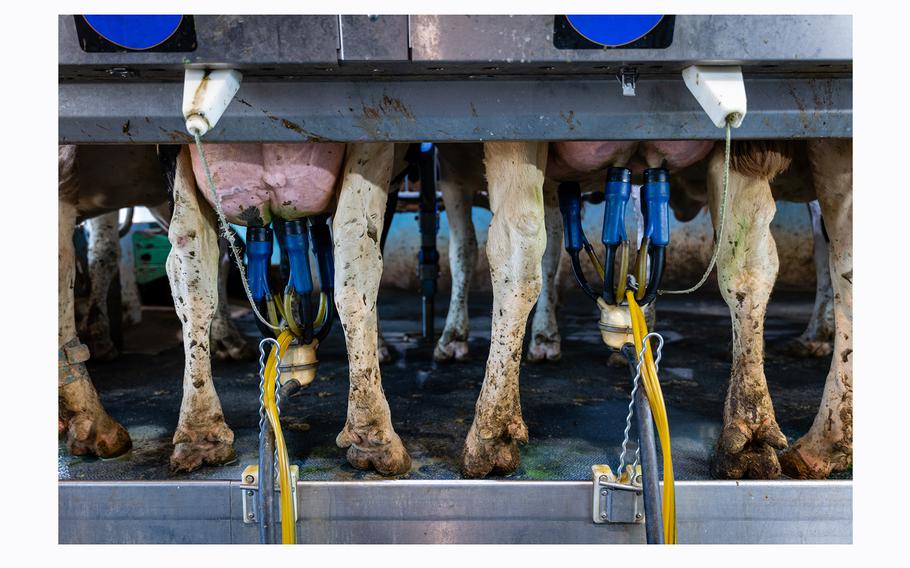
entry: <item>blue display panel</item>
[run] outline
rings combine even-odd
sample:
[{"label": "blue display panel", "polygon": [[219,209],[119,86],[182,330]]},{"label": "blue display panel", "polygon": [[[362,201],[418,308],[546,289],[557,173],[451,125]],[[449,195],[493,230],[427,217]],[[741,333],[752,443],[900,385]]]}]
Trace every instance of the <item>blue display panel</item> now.
[{"label": "blue display panel", "polygon": [[192,51],[196,48],[195,32],[192,16],[172,15],[84,15],[75,17],[77,32],[81,46],[85,51],[94,52],[137,51]]},{"label": "blue display panel", "polygon": [[583,36],[590,41],[604,46],[615,47],[629,44],[644,37],[658,25],[663,17],[662,15],[567,15],[566,17],[572,26]]}]

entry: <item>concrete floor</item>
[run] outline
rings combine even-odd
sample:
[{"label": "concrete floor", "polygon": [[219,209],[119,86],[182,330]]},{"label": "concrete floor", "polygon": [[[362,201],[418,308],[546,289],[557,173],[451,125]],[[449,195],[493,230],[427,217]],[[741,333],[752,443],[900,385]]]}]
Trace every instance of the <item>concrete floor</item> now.
[{"label": "concrete floor", "polygon": [[[107,410],[129,430],[135,446],[129,454],[112,460],[71,457],[59,446],[59,479],[124,480],[184,479],[238,479],[244,466],[255,463],[258,431],[258,362],[213,362],[215,382],[227,421],[235,433],[238,458],[234,463],[174,477],[166,468],[180,403],[183,360],[178,321],[172,309],[148,309],[142,326],[125,331],[125,353],[112,363],[89,363],[90,372]],[[521,393],[524,418],[530,430],[531,442],[521,449],[522,467],[510,477],[519,479],[590,480],[592,463],[617,464],[631,382],[626,369],[608,367],[590,301],[578,292],[565,298],[559,316],[563,340],[563,361],[544,365],[521,364]],[[471,306],[471,361],[459,364],[437,364],[432,361],[432,348],[417,341],[419,306],[416,295],[382,289],[379,302],[381,327],[386,338],[396,351],[396,361],[382,368],[383,384],[391,409],[393,423],[414,461],[409,479],[458,479],[458,460],[482,381],[489,340],[491,295],[475,294]],[[708,463],[719,428],[729,369],[730,320],[727,308],[715,291],[694,296],[661,298],[657,326],[667,339],[661,365],[661,381],[669,412],[677,479],[708,479]],[[320,348],[320,375],[310,388],[282,405],[282,420],[292,461],[300,466],[303,480],[377,479],[381,476],[351,468],[333,441],[344,423],[347,387],[347,360],[339,324]],[[829,359],[797,359],[784,353],[784,344],[803,330],[813,304],[811,294],[776,294],[768,309],[766,371],[780,427],[792,441],[809,428],[817,408],[829,363]],[[238,305],[240,327],[250,338],[257,337],[252,315]],[[447,298],[437,298],[437,311],[444,315]],[[438,334],[444,322],[441,316],[436,323]]]}]

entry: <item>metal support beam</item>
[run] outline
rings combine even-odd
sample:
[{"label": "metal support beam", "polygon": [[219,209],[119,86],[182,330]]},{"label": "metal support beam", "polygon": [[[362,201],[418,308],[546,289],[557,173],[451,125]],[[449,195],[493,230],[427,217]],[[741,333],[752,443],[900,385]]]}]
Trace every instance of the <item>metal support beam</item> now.
[{"label": "metal support beam", "polygon": [[[569,79],[560,80],[498,79],[468,79],[437,81],[369,81],[245,82],[217,126],[205,136],[208,142],[389,141],[584,140],[655,139],[718,139],[721,135],[685,87],[682,78],[638,80],[636,97],[623,97],[614,77]],[[190,143],[181,113],[182,83],[94,83],[62,83],[59,87],[59,143]],[[749,114],[734,136],[738,138],[769,138],[852,137],[852,80],[848,78],[775,78],[746,76]]]},{"label": "metal support beam", "polygon": [[[591,482],[547,481],[399,481],[299,482],[298,487],[298,543],[644,543],[644,525],[595,525],[591,519]],[[243,524],[240,482],[225,481],[153,482],[75,482],[59,482],[59,542],[64,543],[257,543],[257,526]],[[680,543],[850,543],[852,539],[852,481],[739,481],[677,481],[678,534]]]}]

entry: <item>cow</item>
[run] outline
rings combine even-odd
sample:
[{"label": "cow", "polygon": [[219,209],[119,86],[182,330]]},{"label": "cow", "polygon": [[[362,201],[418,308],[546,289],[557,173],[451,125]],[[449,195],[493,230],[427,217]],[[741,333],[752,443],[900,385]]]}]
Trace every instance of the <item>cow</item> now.
[{"label": "cow", "polygon": [[[111,339],[106,299],[114,274],[121,270],[121,285],[128,284],[133,271],[119,267],[118,209],[130,206],[146,205],[159,222],[166,225],[170,216],[167,184],[154,146],[85,146],[63,145],[58,148],[58,302],[59,434],[66,437],[67,450],[74,455],[94,455],[107,458],[123,454],[131,448],[129,433],[103,409],[84,364],[90,358],[102,360],[114,358],[118,354]],[[81,335],[89,345],[82,343],[77,333],[74,301],[75,259],[73,231],[79,221],[85,221],[89,228],[89,274],[91,290]],[[226,295],[222,293],[212,327],[212,351],[218,359],[248,359],[255,354],[229,317]],[[124,322],[138,324],[139,312],[138,295],[130,294],[131,287],[126,285]],[[222,255],[218,277],[220,287],[225,290],[227,275],[226,257]]]},{"label": "cow", "polygon": [[[718,281],[733,322],[733,366],[724,414],[724,427],[716,445],[712,471],[716,477],[774,478],[784,471],[790,476],[820,478],[849,467],[852,462],[852,145],[850,140],[814,140],[800,143],[740,142],[733,143],[726,238],[719,243]],[[528,357],[532,361],[559,359],[559,337],[555,317],[556,289],[554,281],[562,236],[555,185],[568,181],[599,185],[608,166],[625,166],[639,174],[646,167],[666,167],[675,175],[670,203],[680,220],[692,219],[707,202],[717,231],[723,168],[723,147],[710,141],[602,142],[557,142],[550,145],[542,196],[547,238],[543,259],[543,287],[535,314]],[[811,430],[790,448],[777,425],[763,369],[763,327],[765,310],[779,265],[769,226],[775,210],[775,199],[809,202],[817,197],[818,206],[811,205],[818,286],[813,316],[805,333],[795,340],[793,350],[802,355],[822,356],[833,351],[838,354],[832,361],[819,411]],[[438,360],[461,359],[467,355],[467,288],[476,255],[476,243],[469,217],[472,194],[482,188],[477,147],[442,145],[440,149],[441,185],[451,227],[452,297],[445,328],[434,353]],[[502,436],[500,455],[507,456],[490,468],[504,473],[518,467],[514,442],[527,439],[521,420],[517,380],[505,384],[510,393],[498,396],[512,400],[510,419],[500,419],[519,434]],[[800,183],[771,183],[777,176],[791,169]],[[831,244],[827,246],[820,227],[823,215]],[[703,170],[708,180],[685,178]],[[489,472],[479,468],[466,473],[481,476]],[[834,346],[828,347],[835,328]],[[775,450],[786,450],[779,458]]]}]

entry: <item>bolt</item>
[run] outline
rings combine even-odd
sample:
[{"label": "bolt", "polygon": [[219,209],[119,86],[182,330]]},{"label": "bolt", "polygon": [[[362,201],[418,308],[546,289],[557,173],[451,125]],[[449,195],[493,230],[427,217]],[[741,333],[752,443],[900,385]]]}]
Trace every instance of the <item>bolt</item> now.
[{"label": "bolt", "polygon": [[255,494],[254,493],[252,490],[248,490],[247,495],[251,497]]},{"label": "bolt", "polygon": [[602,519],[606,519],[607,517],[607,516],[606,512],[602,512],[600,515],[600,516]]},{"label": "bolt", "polygon": [[248,475],[245,477],[245,481],[248,483],[252,483],[254,482],[254,478],[253,475]]},{"label": "bolt", "polygon": [[636,520],[641,520],[642,518],[642,514],[640,513],[636,513],[635,516]]},{"label": "bolt", "polygon": [[254,520],[254,513],[251,512],[247,514],[247,519],[250,520]]},{"label": "bolt", "polygon": [[607,490],[602,490],[601,493],[602,496],[607,496]]}]

